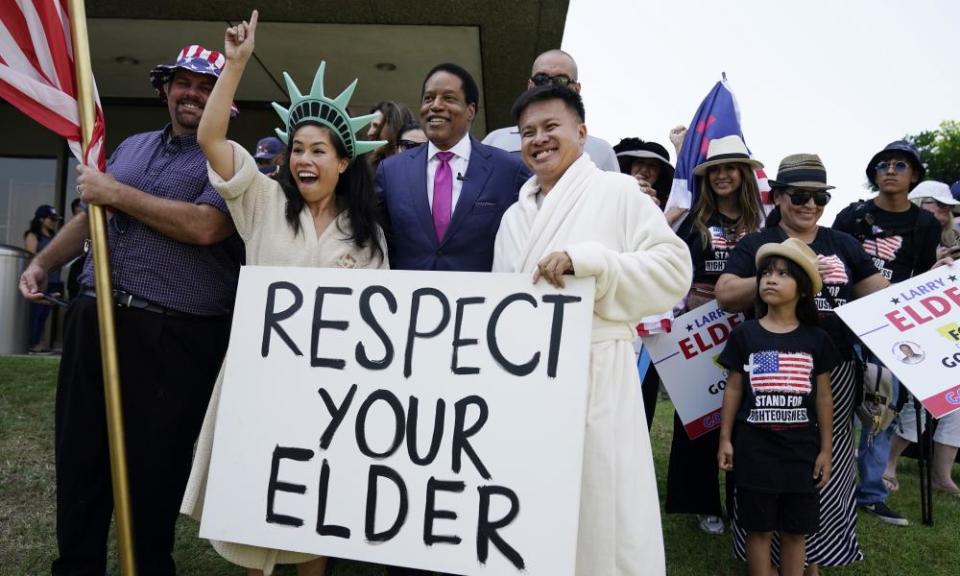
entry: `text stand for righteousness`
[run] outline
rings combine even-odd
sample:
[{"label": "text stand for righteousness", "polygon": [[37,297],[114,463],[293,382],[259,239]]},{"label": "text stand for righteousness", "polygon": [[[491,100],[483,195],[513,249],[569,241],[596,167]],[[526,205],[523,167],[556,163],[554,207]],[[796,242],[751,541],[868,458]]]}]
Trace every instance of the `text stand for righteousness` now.
[{"label": "text stand for righteousness", "polygon": [[461,574],[574,575],[594,281],[570,279],[562,291],[524,275],[247,267],[242,271],[220,402],[201,532],[203,538]]}]

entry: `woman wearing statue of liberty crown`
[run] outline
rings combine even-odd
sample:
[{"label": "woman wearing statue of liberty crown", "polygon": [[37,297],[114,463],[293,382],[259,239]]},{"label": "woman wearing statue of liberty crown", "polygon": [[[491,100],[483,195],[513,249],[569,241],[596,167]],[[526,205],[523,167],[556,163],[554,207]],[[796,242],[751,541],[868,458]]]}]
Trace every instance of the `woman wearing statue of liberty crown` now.
[{"label": "woman wearing statue of liberty crown", "polygon": [[[287,157],[276,180],[260,173],[253,157],[242,146],[226,139],[231,103],[253,49],[258,13],[254,10],[249,21],[225,30],[225,68],[207,101],[198,130],[198,141],[207,158],[210,183],[224,197],[238,232],[245,242],[247,265],[261,265],[388,269],[387,254],[370,176],[362,154],[381,146],[383,142],[358,142],[354,134],[371,121],[375,114],[351,119],[345,110],[357,81],[332,100],[323,94],[324,62],[320,64],[310,93],[304,96],[285,72],[291,104],[287,109],[273,103],[285,126],[276,133],[287,146]],[[214,547],[225,559],[247,568],[250,576],[272,573],[277,563],[295,563],[299,576],[323,575],[327,558],[233,543],[212,541]],[[202,512],[223,374],[222,368],[205,418],[181,512],[199,519]]]}]

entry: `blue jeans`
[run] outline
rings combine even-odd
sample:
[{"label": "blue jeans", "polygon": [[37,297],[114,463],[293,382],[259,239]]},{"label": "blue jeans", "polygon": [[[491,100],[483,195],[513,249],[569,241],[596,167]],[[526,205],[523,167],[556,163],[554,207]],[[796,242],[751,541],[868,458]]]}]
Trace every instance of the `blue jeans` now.
[{"label": "blue jeans", "polygon": [[[857,463],[858,467],[859,483],[856,495],[858,505],[863,506],[885,502],[889,492],[883,482],[883,475],[888,459],[891,438],[896,424],[895,420],[888,428],[878,433],[873,439],[872,444],[868,443],[869,425],[862,423]],[[893,398],[890,403],[896,404],[899,393],[899,382],[894,376],[892,384]]]},{"label": "blue jeans", "polygon": [[52,307],[47,305],[32,303],[30,305],[30,337],[29,346],[32,348],[40,344],[44,335],[46,321],[50,314]]}]

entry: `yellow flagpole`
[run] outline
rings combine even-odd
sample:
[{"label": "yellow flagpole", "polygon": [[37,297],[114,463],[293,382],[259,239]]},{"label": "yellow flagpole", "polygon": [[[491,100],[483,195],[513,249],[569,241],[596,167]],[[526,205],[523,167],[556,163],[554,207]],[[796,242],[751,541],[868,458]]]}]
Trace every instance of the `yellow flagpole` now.
[{"label": "yellow flagpole", "polygon": [[[117,353],[111,276],[110,272],[105,209],[96,205],[88,205],[92,243],[99,324],[101,354],[116,527],[121,575],[135,576],[136,572],[133,543],[131,509],[127,468],[119,372]],[[95,121],[95,104],[84,0],[68,0],[77,89],[77,98],[84,154],[89,146]]]}]

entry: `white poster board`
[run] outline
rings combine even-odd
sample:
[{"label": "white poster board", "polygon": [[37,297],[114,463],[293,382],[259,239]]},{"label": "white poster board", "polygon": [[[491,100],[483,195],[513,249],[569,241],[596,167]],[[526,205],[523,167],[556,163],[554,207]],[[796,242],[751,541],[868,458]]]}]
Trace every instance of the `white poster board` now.
[{"label": "white poster board", "polygon": [[940,267],[839,307],[835,312],[886,367],[897,377],[934,417],[939,418],[960,408],[960,263],[947,267]]},{"label": "white poster board", "polygon": [[257,267],[242,268],[200,534],[204,538],[465,575],[574,575],[594,281],[569,279],[561,292],[543,282],[533,285],[528,275]]},{"label": "white poster board", "polygon": [[720,409],[727,376],[727,372],[717,361],[733,328],[745,319],[742,313],[730,314],[720,310],[717,301],[713,300],[680,316],[674,320],[671,332],[644,337],[643,342],[650,352],[651,360],[666,388],[689,438],[693,439],[720,427]]}]

